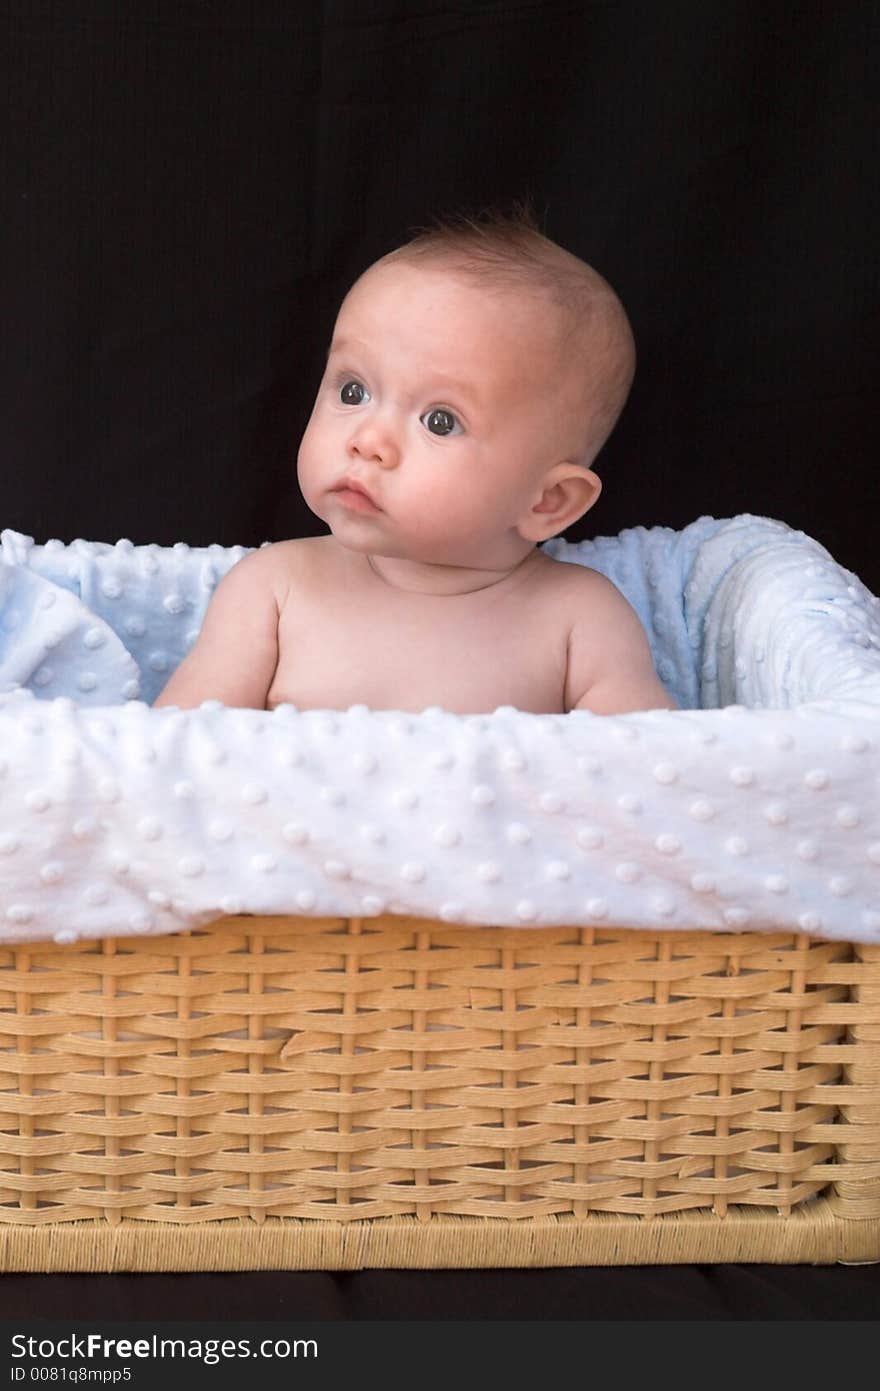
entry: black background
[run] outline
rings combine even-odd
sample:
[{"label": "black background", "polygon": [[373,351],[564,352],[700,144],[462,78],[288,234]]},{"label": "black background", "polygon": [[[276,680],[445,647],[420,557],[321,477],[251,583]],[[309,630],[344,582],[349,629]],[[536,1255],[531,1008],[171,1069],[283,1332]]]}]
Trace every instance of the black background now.
[{"label": "black background", "polygon": [[[568,538],[746,512],[776,517],[813,535],[878,591],[875,389],[880,339],[876,109],[880,15],[877,4],[460,0],[3,0],[0,264],[0,525],[46,538],[244,544],[323,532],[298,495],[294,464],[338,302],[356,275],[435,213],[532,197],[546,233],[594,265],[615,284],[631,316],[640,353],[636,385],[621,424],[599,460],[604,496]],[[55,1317],[75,1316],[93,1300],[118,1317],[157,1315],[184,1290],[193,1310],[221,1302],[241,1317],[285,1317],[303,1299],[312,1317],[872,1317],[880,1284],[872,1271],[687,1268],[658,1271],[67,1278],[4,1277],[9,1310],[49,1300]]]},{"label": "black background", "polygon": [[605,495],[569,537],[752,511],[807,530],[875,589],[880,588],[875,532],[878,348],[877,5],[715,1],[575,4],[572,0],[300,0],[5,0],[3,277],[0,523],[37,537],[251,545],[325,530],[298,497],[294,461],[340,298],[360,271],[436,212],[532,197],[548,234],[598,267],[617,287],[632,317],[641,364],[624,421],[600,458]]}]

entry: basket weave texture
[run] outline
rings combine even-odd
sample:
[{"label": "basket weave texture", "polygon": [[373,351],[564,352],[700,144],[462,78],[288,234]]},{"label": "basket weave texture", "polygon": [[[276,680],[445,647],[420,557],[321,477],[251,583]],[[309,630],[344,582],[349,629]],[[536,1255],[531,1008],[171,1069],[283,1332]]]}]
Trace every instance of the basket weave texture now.
[{"label": "basket weave texture", "polygon": [[602,1213],[652,1218],[689,1209],[767,1209],[786,1215],[820,1193],[832,1199],[837,1217],[880,1219],[880,949],[776,934],[658,933],[613,929],[474,929],[397,917],[360,920],[238,917],[175,936],[0,949],[0,1222],[22,1226],[82,1221],[184,1224],[279,1217],[343,1223],[384,1217],[454,1215],[522,1221]]}]

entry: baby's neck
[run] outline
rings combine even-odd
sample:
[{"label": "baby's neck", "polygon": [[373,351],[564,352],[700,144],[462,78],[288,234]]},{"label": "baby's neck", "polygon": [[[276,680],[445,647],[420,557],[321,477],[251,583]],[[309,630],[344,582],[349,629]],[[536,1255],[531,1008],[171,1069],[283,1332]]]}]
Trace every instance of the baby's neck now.
[{"label": "baby's neck", "polygon": [[393,557],[364,555],[370,569],[380,582],[395,590],[428,596],[449,597],[474,593],[501,585],[515,575],[520,577],[541,553],[535,547],[514,565],[499,569],[485,569],[424,563]]}]

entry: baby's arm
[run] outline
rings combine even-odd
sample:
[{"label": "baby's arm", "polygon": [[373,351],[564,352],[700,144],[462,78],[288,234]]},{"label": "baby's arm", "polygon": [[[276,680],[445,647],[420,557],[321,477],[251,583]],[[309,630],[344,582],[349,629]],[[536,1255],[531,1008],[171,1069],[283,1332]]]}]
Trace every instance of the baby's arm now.
[{"label": "baby's arm", "polygon": [[197,641],[154,702],[154,707],[173,705],[189,709],[212,697],[229,706],[264,709],[278,660],[278,629],[279,607],[276,586],[277,565],[270,546],[251,552],[231,568],[218,585],[207,610]]},{"label": "baby's arm", "polygon": [[669,695],[657,676],[647,638],[637,614],[615,585],[596,571],[586,570],[581,584],[574,591],[579,597],[569,636],[565,701],[565,710],[584,709],[599,714],[613,714],[654,709],[678,709],[676,703]]}]

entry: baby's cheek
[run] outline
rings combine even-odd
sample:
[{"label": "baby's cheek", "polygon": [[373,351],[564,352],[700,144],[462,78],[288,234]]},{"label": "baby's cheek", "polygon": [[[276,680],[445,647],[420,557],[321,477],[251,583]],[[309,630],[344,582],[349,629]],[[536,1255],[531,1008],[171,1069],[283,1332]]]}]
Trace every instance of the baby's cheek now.
[{"label": "baby's cheek", "polygon": [[321,491],[319,484],[320,472],[314,451],[308,443],[304,442],[300,449],[297,462],[297,480],[301,494],[308,507],[319,516],[323,515],[319,512]]},{"label": "baby's cheek", "polygon": [[307,486],[314,486],[319,476],[322,458],[327,468],[332,457],[332,446],[328,436],[328,432],[316,414],[312,414],[299,446],[297,464],[299,476]]},{"label": "baby's cheek", "polygon": [[459,535],[465,530],[471,530],[474,523],[474,498],[468,495],[468,489],[466,485],[439,482],[420,488],[417,509],[417,524],[420,533],[426,535]]},{"label": "baby's cheek", "polygon": [[419,508],[410,531],[410,539],[425,554],[433,555],[439,563],[472,564],[475,556],[482,555],[497,538],[498,527],[492,509],[464,486],[450,491],[433,491]]}]

